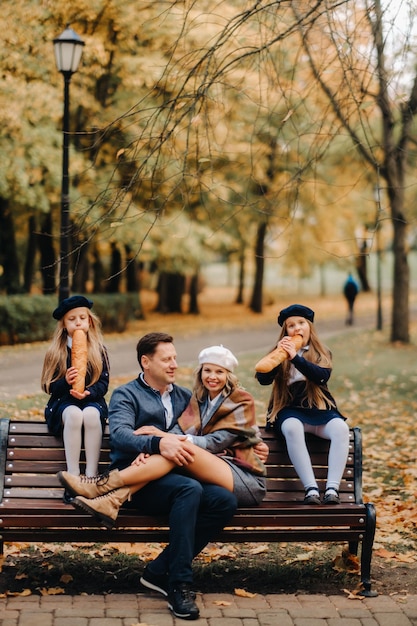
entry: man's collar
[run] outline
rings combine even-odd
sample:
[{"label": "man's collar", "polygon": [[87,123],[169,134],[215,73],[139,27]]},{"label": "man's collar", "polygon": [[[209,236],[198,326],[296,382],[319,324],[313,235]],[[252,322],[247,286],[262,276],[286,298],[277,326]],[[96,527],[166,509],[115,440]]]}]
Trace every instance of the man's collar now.
[{"label": "man's collar", "polygon": [[[139,375],[140,380],[142,381],[144,385],[151,389],[154,393],[158,393],[162,395],[159,390],[154,388],[146,381],[144,376],[144,372],[141,372]],[[164,392],[163,393],[167,392],[171,393],[173,389],[173,385],[171,384],[172,383],[168,384]]]}]

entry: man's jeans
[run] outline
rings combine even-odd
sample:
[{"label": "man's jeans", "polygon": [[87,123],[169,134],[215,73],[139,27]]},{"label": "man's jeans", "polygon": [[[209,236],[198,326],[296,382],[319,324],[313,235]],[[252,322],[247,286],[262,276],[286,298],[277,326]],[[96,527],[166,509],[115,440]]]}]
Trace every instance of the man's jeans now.
[{"label": "man's jeans", "polygon": [[169,516],[169,544],[152,563],[151,570],[156,575],[168,573],[170,589],[180,582],[191,583],[193,579],[192,570],[192,560],[224,527],[232,517],[237,507],[237,501],[235,495],[224,488],[215,485],[198,483],[195,479],[172,472],[164,477],[149,484],[134,495],[128,506],[132,507],[145,514],[156,515],[164,514]]}]

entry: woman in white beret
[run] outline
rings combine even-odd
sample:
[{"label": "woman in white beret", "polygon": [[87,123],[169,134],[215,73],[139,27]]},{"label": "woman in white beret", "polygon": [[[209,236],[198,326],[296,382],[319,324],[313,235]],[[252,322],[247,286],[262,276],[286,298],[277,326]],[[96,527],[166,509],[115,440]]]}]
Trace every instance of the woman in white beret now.
[{"label": "woman in white beret", "polygon": [[[228,484],[222,485],[232,489],[240,506],[250,506],[259,503],[265,495],[265,480],[266,470],[261,458],[266,459],[268,452],[266,444],[262,441],[256,421],[254,400],[252,395],[239,386],[238,379],[233,372],[239,362],[230,350],[220,344],[203,349],[198,356],[199,367],[196,373],[193,394],[187,408],[170,432],[185,433],[192,443],[214,454],[227,463],[230,473]],[[207,467],[213,471],[211,458],[207,462]]]},{"label": "woman in white beret", "polygon": [[[266,494],[266,471],[264,463],[269,453],[267,445],[262,441],[256,421],[254,399],[248,392],[239,386],[238,380],[233,372],[238,362],[231,351],[221,345],[208,347],[200,352],[193,393],[188,406],[168,433],[153,426],[143,426],[134,432],[138,435],[152,435],[163,438],[177,436],[186,439],[189,446],[191,462],[184,462],[181,466],[159,454],[139,454],[130,466],[120,470],[115,468],[98,480],[74,479],[65,472],[61,472],[60,481],[76,495],[75,503],[110,528],[115,524],[120,506],[135,493],[151,481],[158,479],[173,470],[185,472],[201,482],[214,484],[225,488],[234,493],[239,506],[251,506],[259,504]],[[123,487],[127,487],[125,499],[105,498]]]}]

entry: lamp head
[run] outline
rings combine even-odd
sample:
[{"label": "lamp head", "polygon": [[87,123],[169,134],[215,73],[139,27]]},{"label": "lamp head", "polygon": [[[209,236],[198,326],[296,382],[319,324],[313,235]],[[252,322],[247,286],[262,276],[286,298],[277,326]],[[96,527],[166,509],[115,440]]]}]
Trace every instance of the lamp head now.
[{"label": "lamp head", "polygon": [[57,37],[53,40],[57,69],[64,74],[66,73],[71,74],[77,71],[79,63],[81,58],[84,41],[67,25],[66,29]]}]

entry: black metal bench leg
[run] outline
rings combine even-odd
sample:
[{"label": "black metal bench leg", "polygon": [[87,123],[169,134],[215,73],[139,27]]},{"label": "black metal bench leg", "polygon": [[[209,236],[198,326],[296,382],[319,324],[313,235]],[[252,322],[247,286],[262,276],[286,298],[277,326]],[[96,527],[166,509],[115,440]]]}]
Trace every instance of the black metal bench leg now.
[{"label": "black metal bench leg", "polygon": [[362,543],[361,560],[361,578],[363,589],[360,594],[367,597],[375,597],[379,594],[371,589],[371,566],[372,552],[376,526],[376,513],[374,505],[370,503],[366,503],[366,530],[365,537]]},{"label": "black metal bench leg", "polygon": [[3,494],[5,478],[6,467],[7,457],[7,451],[10,419],[6,418],[1,418],[0,421],[0,504],[3,499]]}]

